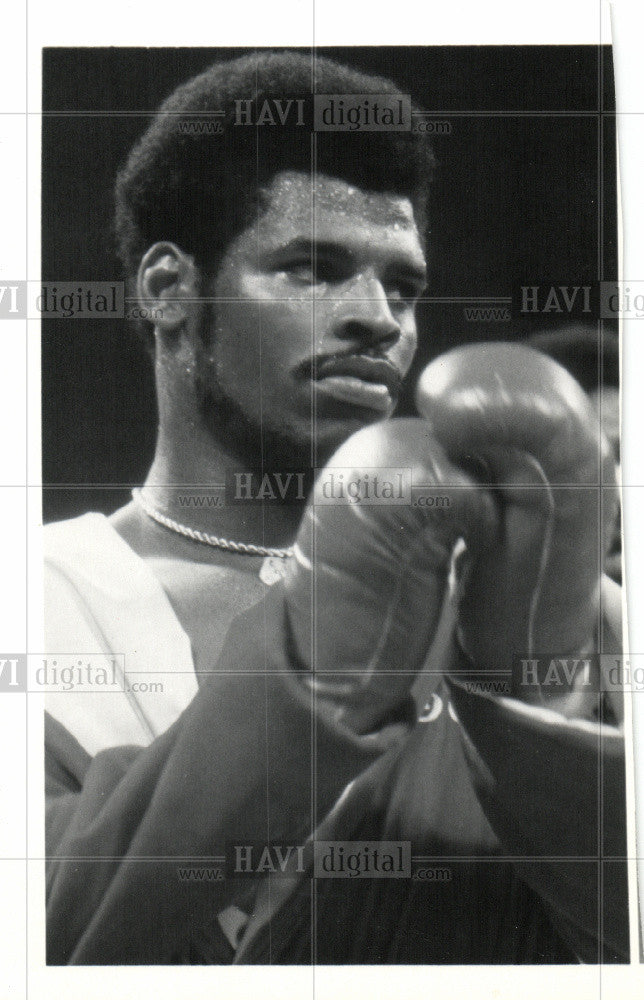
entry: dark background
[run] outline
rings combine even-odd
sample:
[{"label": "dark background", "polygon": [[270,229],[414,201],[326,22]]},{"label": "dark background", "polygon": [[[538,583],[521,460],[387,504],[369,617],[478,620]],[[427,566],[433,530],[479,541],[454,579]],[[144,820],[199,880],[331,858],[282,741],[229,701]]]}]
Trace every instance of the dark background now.
[{"label": "dark background", "polygon": [[[434,138],[439,168],[432,196],[429,244],[430,296],[509,296],[519,282],[576,285],[617,278],[614,98],[611,48],[590,46],[501,47],[398,47],[318,49],[319,53],[392,78],[417,103],[451,125],[451,135]],[[232,58],[252,49],[48,49],[43,52],[43,96],[42,279],[48,281],[121,280],[122,274],[114,250],[111,227],[113,179],[132,144],[147,126],[156,106],[180,83],[218,59]],[[127,501],[130,487],[142,481],[152,459],[157,423],[151,365],[132,330],[122,320],[43,320],[42,385],[44,520],[58,519],[91,509],[109,512]],[[515,339],[564,321],[560,314],[514,316],[511,322],[467,322],[461,304],[426,304],[419,306],[420,349],[416,367],[453,344],[469,340]],[[590,333],[599,338],[597,323]]]}]

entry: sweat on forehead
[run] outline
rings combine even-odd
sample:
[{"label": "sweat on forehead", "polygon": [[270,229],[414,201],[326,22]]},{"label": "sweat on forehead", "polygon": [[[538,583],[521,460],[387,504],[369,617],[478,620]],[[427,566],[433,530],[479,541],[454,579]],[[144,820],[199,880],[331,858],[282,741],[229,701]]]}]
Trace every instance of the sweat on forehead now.
[{"label": "sweat on forehead", "polygon": [[285,171],[277,174],[261,192],[259,222],[267,216],[283,218],[286,222],[302,221],[307,214],[312,222],[320,215],[330,216],[352,214],[361,216],[365,221],[376,225],[412,228],[415,224],[413,208],[408,198],[394,193],[368,191],[335,177],[319,174],[314,177],[300,172]]}]

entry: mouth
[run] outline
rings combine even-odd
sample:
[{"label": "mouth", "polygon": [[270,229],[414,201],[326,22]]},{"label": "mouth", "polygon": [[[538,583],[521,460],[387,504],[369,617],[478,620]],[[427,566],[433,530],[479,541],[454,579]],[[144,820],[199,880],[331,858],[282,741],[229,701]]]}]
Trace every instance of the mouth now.
[{"label": "mouth", "polygon": [[394,408],[402,386],[402,373],[388,360],[367,355],[352,355],[348,356],[336,356],[312,362],[307,374],[316,384],[316,391],[323,396],[339,402],[384,413],[389,412]]}]

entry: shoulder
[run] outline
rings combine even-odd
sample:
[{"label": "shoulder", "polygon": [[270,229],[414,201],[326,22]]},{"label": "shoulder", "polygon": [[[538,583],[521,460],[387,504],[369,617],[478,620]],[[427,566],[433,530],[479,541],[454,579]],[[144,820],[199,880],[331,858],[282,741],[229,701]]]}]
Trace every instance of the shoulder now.
[{"label": "shoulder", "polygon": [[[107,657],[118,675],[119,690],[108,695],[97,687],[75,688],[73,694],[57,691],[47,693],[47,710],[91,755],[108,746],[146,743],[168,728],[191,701],[197,689],[190,642],[173,610],[164,589],[145,560],[132,549],[103,514],[90,513],[71,520],[49,524],[43,531],[44,577],[44,651],[47,658],[55,656],[60,663],[104,663],[98,657]],[[126,679],[130,674],[138,676],[132,683]],[[157,697],[160,683],[165,697]]]},{"label": "shoulder", "polygon": [[60,591],[72,589],[90,599],[94,595],[99,598],[107,592],[115,598],[124,599],[154,589],[151,574],[144,561],[124,540],[104,514],[92,512],[75,518],[46,525],[43,530],[43,552],[46,589]]},{"label": "shoulder", "polygon": [[95,554],[98,549],[113,548],[119,546],[119,537],[107,518],[102,513],[90,512],[75,518],[49,523],[43,527],[43,552],[46,565],[68,564],[86,556]]},{"label": "shoulder", "polygon": [[103,650],[101,622],[107,609],[113,610],[115,603],[121,604],[124,598],[132,594],[133,582],[142,573],[142,562],[120,538],[103,514],[88,513],[79,517],[46,525],[43,531],[45,650],[49,653],[78,650],[85,645],[88,650]]}]

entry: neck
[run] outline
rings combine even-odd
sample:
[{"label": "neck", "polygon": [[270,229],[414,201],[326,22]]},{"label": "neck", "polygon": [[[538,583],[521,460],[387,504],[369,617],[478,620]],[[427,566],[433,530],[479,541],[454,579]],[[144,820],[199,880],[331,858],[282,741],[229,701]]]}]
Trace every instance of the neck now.
[{"label": "neck", "polygon": [[213,442],[212,438],[192,424],[188,441],[166,434],[160,430],[154,461],[145,482],[146,497],[158,511],[190,528],[238,542],[269,547],[286,547],[292,544],[304,509],[303,502],[282,503],[269,499],[252,499],[234,503],[226,502],[226,483],[234,483],[234,474],[240,472],[243,462],[227,453]]}]

